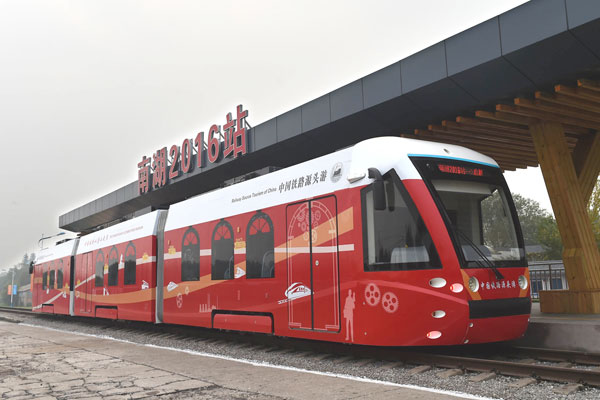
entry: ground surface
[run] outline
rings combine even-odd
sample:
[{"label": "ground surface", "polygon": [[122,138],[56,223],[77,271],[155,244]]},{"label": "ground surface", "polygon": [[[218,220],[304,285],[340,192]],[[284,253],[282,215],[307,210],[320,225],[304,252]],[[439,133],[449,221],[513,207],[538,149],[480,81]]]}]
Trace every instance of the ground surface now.
[{"label": "ground surface", "polygon": [[373,399],[401,398],[406,399],[440,399],[457,398],[446,394],[423,391],[371,382],[366,382],[293,370],[253,365],[251,363],[203,356],[191,353],[101,338],[38,327],[0,321],[0,397],[15,399],[73,399],[82,398],[125,399],[149,398],[172,399],[315,399],[319,398],[336,399],[368,398]]}]

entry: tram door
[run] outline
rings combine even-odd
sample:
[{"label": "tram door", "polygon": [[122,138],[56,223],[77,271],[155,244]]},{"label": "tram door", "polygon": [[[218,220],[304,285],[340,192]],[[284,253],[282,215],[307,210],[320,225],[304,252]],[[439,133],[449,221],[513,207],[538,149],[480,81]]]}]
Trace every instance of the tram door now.
[{"label": "tram door", "polygon": [[77,273],[79,282],[76,282],[76,290],[79,295],[80,311],[88,313],[91,312],[91,298],[95,272],[92,257],[93,252],[89,252],[82,255],[81,259],[82,261],[81,266],[77,266],[78,274]]},{"label": "tram door", "polygon": [[288,286],[286,293],[288,308],[288,319],[289,327],[293,329],[304,329],[336,332],[340,330],[339,286],[337,229],[337,209],[335,196],[326,197],[289,205],[286,210]]}]

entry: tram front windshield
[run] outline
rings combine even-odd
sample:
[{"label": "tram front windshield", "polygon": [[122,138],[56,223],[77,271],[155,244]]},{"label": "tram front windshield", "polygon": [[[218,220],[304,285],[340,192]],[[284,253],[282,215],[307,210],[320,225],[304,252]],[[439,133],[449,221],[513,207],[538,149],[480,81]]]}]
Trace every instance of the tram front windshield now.
[{"label": "tram front windshield", "polygon": [[512,199],[499,169],[470,163],[430,161],[422,163],[420,169],[429,180],[429,185],[438,203],[444,209],[442,213],[446,219],[446,224],[454,237],[455,243],[459,248],[466,263],[464,266],[476,268],[491,264],[496,267],[524,266],[523,242],[517,223]]}]

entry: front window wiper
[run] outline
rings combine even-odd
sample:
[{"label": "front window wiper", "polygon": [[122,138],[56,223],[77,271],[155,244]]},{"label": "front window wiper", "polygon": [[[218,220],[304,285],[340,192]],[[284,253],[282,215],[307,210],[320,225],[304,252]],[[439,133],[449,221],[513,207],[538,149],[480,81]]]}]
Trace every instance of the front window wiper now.
[{"label": "front window wiper", "polygon": [[493,270],[497,280],[505,279],[504,277],[500,272],[478,246],[463,232],[456,227],[453,228],[459,235],[475,252],[485,263],[478,260],[473,260],[480,266],[485,268],[489,268]]}]

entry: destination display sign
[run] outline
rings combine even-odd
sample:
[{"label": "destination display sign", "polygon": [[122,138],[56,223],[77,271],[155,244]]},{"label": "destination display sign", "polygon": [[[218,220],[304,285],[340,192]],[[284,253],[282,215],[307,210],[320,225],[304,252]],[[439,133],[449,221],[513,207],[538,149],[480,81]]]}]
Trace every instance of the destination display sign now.
[{"label": "destination display sign", "polygon": [[221,130],[221,125],[214,124],[210,127],[206,139],[203,131],[198,133],[194,138],[185,138],[180,146],[173,144],[167,151],[167,147],[160,148],[150,157],[144,156],[138,164],[138,193],[141,195],[163,187],[171,180],[192,172],[196,169],[204,167],[207,161],[212,164],[218,163],[225,157],[237,158],[248,153],[247,126],[246,119],[248,115],[248,110],[243,110],[243,105],[238,105],[236,109],[236,118],[234,119],[231,112],[226,114],[226,121]]}]

